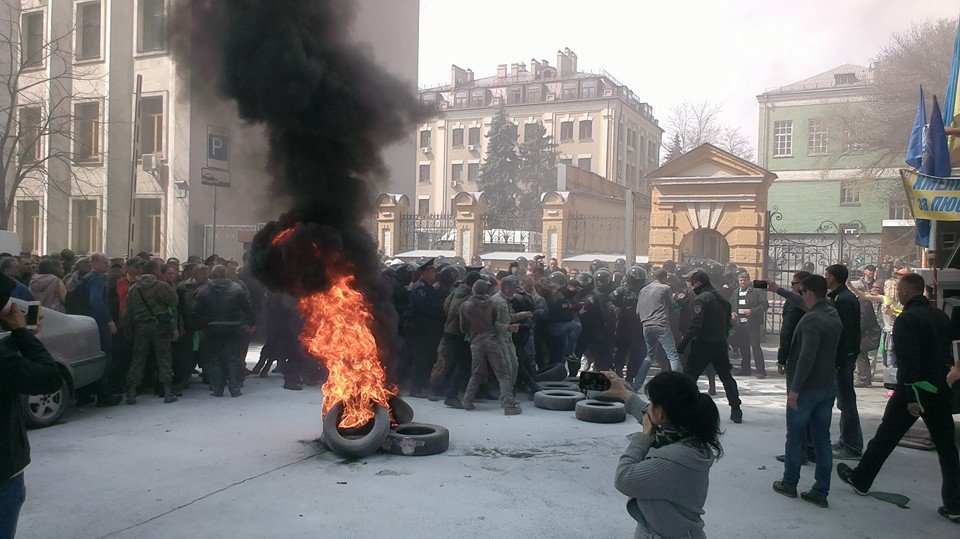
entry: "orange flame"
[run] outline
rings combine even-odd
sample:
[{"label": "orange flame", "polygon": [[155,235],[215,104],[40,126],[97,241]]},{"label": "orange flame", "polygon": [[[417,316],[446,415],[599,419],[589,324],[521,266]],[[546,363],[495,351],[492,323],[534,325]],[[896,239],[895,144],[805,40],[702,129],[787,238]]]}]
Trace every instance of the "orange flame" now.
[{"label": "orange flame", "polygon": [[388,400],[396,394],[396,389],[388,386],[384,369],[380,361],[378,348],[370,326],[374,323],[369,304],[356,286],[353,275],[339,275],[328,290],[300,298],[299,309],[305,323],[300,339],[305,349],[327,367],[329,375],[323,387],[324,399],[322,411],[324,417],[335,403],[343,401],[344,407],[339,428],[356,428],[364,425],[374,417],[374,402],[389,409]]},{"label": "orange flame", "polygon": [[294,231],[294,228],[287,228],[282,231],[275,236],[271,243],[275,247],[277,247],[284,243]]}]

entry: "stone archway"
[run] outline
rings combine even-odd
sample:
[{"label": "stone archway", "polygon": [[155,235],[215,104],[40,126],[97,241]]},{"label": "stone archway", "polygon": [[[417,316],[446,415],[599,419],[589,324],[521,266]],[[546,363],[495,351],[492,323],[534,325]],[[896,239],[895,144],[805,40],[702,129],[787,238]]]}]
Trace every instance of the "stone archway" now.
[{"label": "stone archway", "polygon": [[717,231],[709,228],[701,228],[692,231],[684,236],[680,244],[680,261],[686,262],[692,259],[700,258],[711,259],[726,265],[730,260],[730,249],[729,244],[725,237]]}]

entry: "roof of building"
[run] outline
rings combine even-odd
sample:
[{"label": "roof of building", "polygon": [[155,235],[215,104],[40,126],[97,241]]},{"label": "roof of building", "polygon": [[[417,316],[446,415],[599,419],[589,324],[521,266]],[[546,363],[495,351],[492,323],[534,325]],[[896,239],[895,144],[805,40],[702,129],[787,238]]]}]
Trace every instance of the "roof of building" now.
[{"label": "roof of building", "polygon": [[873,80],[873,71],[869,68],[854,64],[845,64],[794,83],[768,90],[761,95],[771,95],[842,88],[857,87],[862,87]]},{"label": "roof of building", "polygon": [[[457,89],[464,90],[493,87],[540,82],[552,83],[578,79],[606,77],[606,75],[601,73],[579,72],[564,76],[560,76],[550,79],[536,79],[533,73],[528,71],[524,71],[516,75],[512,74],[505,77],[493,76],[476,79],[473,81],[459,83]],[[452,84],[446,84],[441,86],[421,89],[422,92],[442,91],[449,91],[453,89]],[[620,82],[610,81],[619,86]]]}]

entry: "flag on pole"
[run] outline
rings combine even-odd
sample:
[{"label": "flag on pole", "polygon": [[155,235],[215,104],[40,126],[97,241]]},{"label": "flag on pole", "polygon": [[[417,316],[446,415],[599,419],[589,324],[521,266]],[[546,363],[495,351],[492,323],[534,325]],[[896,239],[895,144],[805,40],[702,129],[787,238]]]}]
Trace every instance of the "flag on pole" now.
[{"label": "flag on pole", "polygon": [[[960,99],[957,98],[958,82],[960,79],[960,22],[958,26],[947,84],[947,90],[944,98],[943,123],[945,127],[960,127]],[[958,150],[960,150],[960,137],[954,136],[949,136],[949,150],[952,155],[957,155]]]},{"label": "flag on pole", "polygon": [[[951,167],[946,135],[939,105],[935,95],[933,101],[933,108],[929,123],[923,131],[921,156],[920,165],[918,171],[923,175],[942,177],[948,177],[951,171]],[[930,228],[930,221],[923,219],[916,219],[915,230],[915,243],[924,247],[931,247]]]},{"label": "flag on pole", "polygon": [[923,146],[924,129],[927,121],[923,89],[921,84],[920,89],[920,96],[918,105],[906,155],[905,162],[916,169],[920,168]]}]

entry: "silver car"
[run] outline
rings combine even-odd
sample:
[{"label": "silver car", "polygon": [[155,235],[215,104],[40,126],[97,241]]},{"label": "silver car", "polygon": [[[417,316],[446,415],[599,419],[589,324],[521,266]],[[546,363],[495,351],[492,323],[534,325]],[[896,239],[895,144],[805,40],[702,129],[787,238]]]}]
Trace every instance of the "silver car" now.
[{"label": "silver car", "polygon": [[[75,396],[77,390],[97,382],[105,372],[107,360],[100,346],[98,326],[93,319],[85,316],[69,315],[46,309],[42,313],[40,330],[37,336],[58,364],[63,380],[60,390],[50,394],[23,396],[23,404],[27,426],[33,428],[40,428],[49,426],[57,422]],[[10,300],[26,312],[28,303],[15,299]],[[6,337],[10,332],[0,332],[0,338]]]}]

